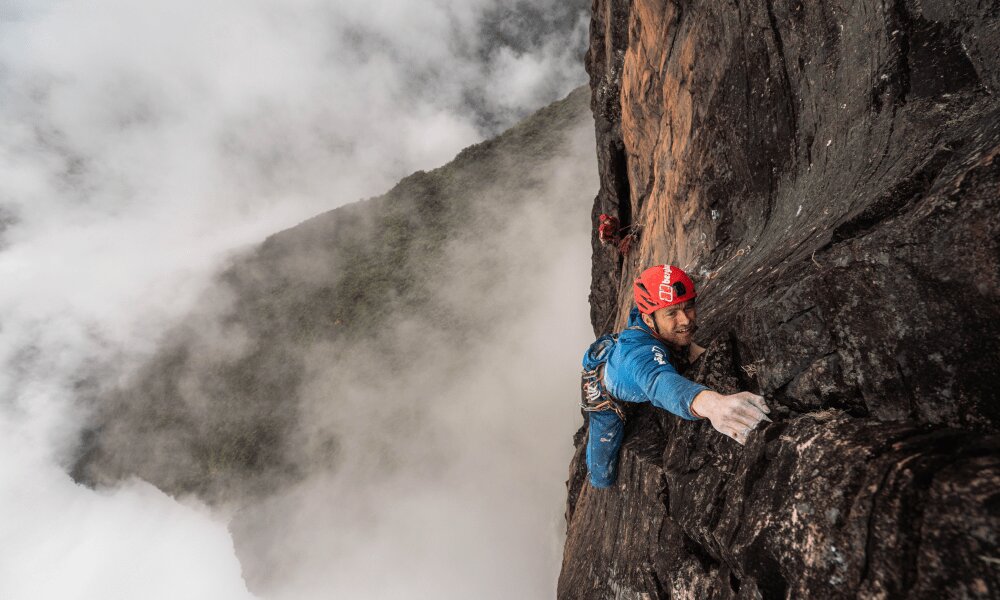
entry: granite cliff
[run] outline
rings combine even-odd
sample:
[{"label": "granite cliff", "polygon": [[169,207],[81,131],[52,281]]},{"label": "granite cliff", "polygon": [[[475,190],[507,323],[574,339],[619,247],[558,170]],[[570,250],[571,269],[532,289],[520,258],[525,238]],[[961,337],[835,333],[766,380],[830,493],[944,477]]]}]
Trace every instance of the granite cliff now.
[{"label": "granite cliff", "polygon": [[586,484],[581,429],[568,483],[567,533],[559,598],[1000,598],[1000,400],[1000,148],[1000,6],[995,2],[908,0],[850,2],[594,0],[588,63],[601,183],[592,213],[610,212],[639,231],[639,243],[626,258],[594,241],[592,323],[598,335],[622,327],[631,301],[630,281],[645,266],[670,261],[693,274],[699,287],[699,340],[710,349],[693,376],[724,392],[750,390],[765,395],[778,416],[741,447],[703,423],[686,422],[645,405],[630,413],[618,483],[605,491]]}]

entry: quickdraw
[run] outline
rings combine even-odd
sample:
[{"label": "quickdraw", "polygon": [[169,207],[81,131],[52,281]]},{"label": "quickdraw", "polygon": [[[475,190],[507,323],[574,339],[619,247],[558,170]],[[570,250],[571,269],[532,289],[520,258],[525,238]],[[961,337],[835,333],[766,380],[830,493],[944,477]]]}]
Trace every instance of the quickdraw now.
[{"label": "quickdraw", "polygon": [[586,412],[594,412],[612,410],[624,421],[627,419],[620,403],[614,399],[603,384],[603,378],[604,364],[602,363],[595,370],[582,370],[582,400],[580,406]]}]

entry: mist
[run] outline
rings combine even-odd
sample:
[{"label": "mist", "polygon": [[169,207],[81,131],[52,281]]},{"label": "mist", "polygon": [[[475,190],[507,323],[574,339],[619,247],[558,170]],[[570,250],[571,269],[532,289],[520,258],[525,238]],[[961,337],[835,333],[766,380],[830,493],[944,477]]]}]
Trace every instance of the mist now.
[{"label": "mist", "polygon": [[505,210],[514,203],[501,188],[480,199],[486,221],[497,224],[492,233],[471,240],[457,233],[433,283],[457,328],[440,327],[436,320],[391,313],[369,342],[352,346],[346,357],[321,344],[306,351],[308,373],[302,393],[301,439],[332,437],[338,445],[329,463],[318,463],[319,452],[306,452],[302,460],[314,469],[306,481],[236,514],[232,524],[239,556],[252,587],[268,598],[347,597],[410,598],[552,598],[560,563],[567,466],[573,450],[571,439],[581,420],[574,400],[579,368],[579,350],[588,342],[589,230],[587,206],[597,183],[592,155],[593,133],[588,123],[568,140],[564,157],[542,167],[550,176],[536,187],[534,198],[513,214]]},{"label": "mist", "polygon": [[[588,19],[587,11],[553,2],[533,6],[501,1],[415,3],[283,2],[10,2],[0,8],[0,381],[0,531],[6,543],[0,559],[0,596],[7,598],[248,598],[247,579],[263,597],[422,597],[469,597],[497,585],[526,597],[551,595],[558,556],[562,493],[576,410],[564,398],[574,385],[580,344],[586,336],[586,291],[589,268],[586,209],[574,220],[547,212],[543,194],[536,213],[510,217],[493,247],[518,247],[532,261],[500,261],[512,291],[497,310],[511,316],[466,347],[428,349],[441,366],[460,357],[464,378],[423,382],[439,401],[411,414],[420,427],[396,428],[375,409],[363,423],[346,411],[329,412],[329,389],[355,385],[357,393],[339,396],[377,408],[377,395],[413,385],[419,369],[401,369],[410,379],[389,379],[373,389],[361,364],[347,381],[332,381],[321,349],[310,350],[311,382],[302,401],[316,423],[352,441],[343,431],[372,431],[332,472],[318,472],[264,504],[232,512],[191,497],[173,498],[137,478],[95,490],[76,484],[67,476],[91,409],[79,399],[119,385],[156,352],[164,334],[203,301],[213,276],[236,252],[319,212],[384,191],[405,174],[445,163],[461,148],[495,133],[586,80],[580,60]],[[553,181],[583,200],[597,189],[592,162],[579,169],[555,168]],[[417,446],[418,432],[440,434],[417,464],[400,458]],[[285,515],[281,536],[254,520],[253,514]],[[473,245],[453,248],[456,274]],[[427,323],[400,323],[401,331],[426,332]],[[368,461],[380,456],[397,467],[377,470]],[[499,361],[522,374],[497,378]],[[583,136],[576,143],[592,156],[593,139]],[[536,415],[519,420],[527,402]]]}]

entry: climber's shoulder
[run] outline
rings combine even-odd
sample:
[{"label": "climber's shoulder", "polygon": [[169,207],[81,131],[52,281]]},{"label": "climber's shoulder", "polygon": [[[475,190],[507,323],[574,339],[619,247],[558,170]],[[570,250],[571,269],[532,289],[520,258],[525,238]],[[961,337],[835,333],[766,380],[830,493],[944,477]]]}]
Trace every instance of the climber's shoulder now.
[{"label": "climber's shoulder", "polygon": [[664,345],[646,331],[639,329],[626,329],[619,334],[618,343],[609,363],[610,366],[619,370],[635,374],[664,367],[669,365],[669,353]]}]

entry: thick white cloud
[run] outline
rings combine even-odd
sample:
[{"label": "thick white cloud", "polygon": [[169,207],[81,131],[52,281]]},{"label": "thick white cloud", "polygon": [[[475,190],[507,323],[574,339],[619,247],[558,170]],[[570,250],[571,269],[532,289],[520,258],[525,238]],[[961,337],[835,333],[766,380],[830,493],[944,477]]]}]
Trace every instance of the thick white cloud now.
[{"label": "thick white cloud", "polygon": [[[33,1],[8,0],[0,5],[0,433],[0,531],[5,543],[0,555],[0,596],[7,598],[238,598],[246,595],[223,521],[192,503],[178,503],[139,481],[100,493],[75,485],[64,471],[77,444],[84,409],[74,401],[81,386],[113,385],[152,352],[165,328],[186,313],[227,254],[318,212],[383,191],[404,174],[442,164],[461,149],[585,81],[578,54],[586,20],[575,18],[563,30],[542,22],[524,43],[509,46],[481,33],[482,20],[518,6],[505,0],[376,1],[262,0]],[[541,11],[555,12],[560,5],[552,0]]]},{"label": "thick white cloud", "polygon": [[0,470],[0,510],[4,511],[0,529],[5,545],[0,563],[0,597],[15,599],[133,598],[173,600],[178,598],[211,600],[253,598],[246,589],[225,521],[203,510],[181,504],[145,482],[132,481],[111,492],[96,492],[75,484],[51,462],[26,460],[21,449],[4,442],[0,447],[7,458]]}]

